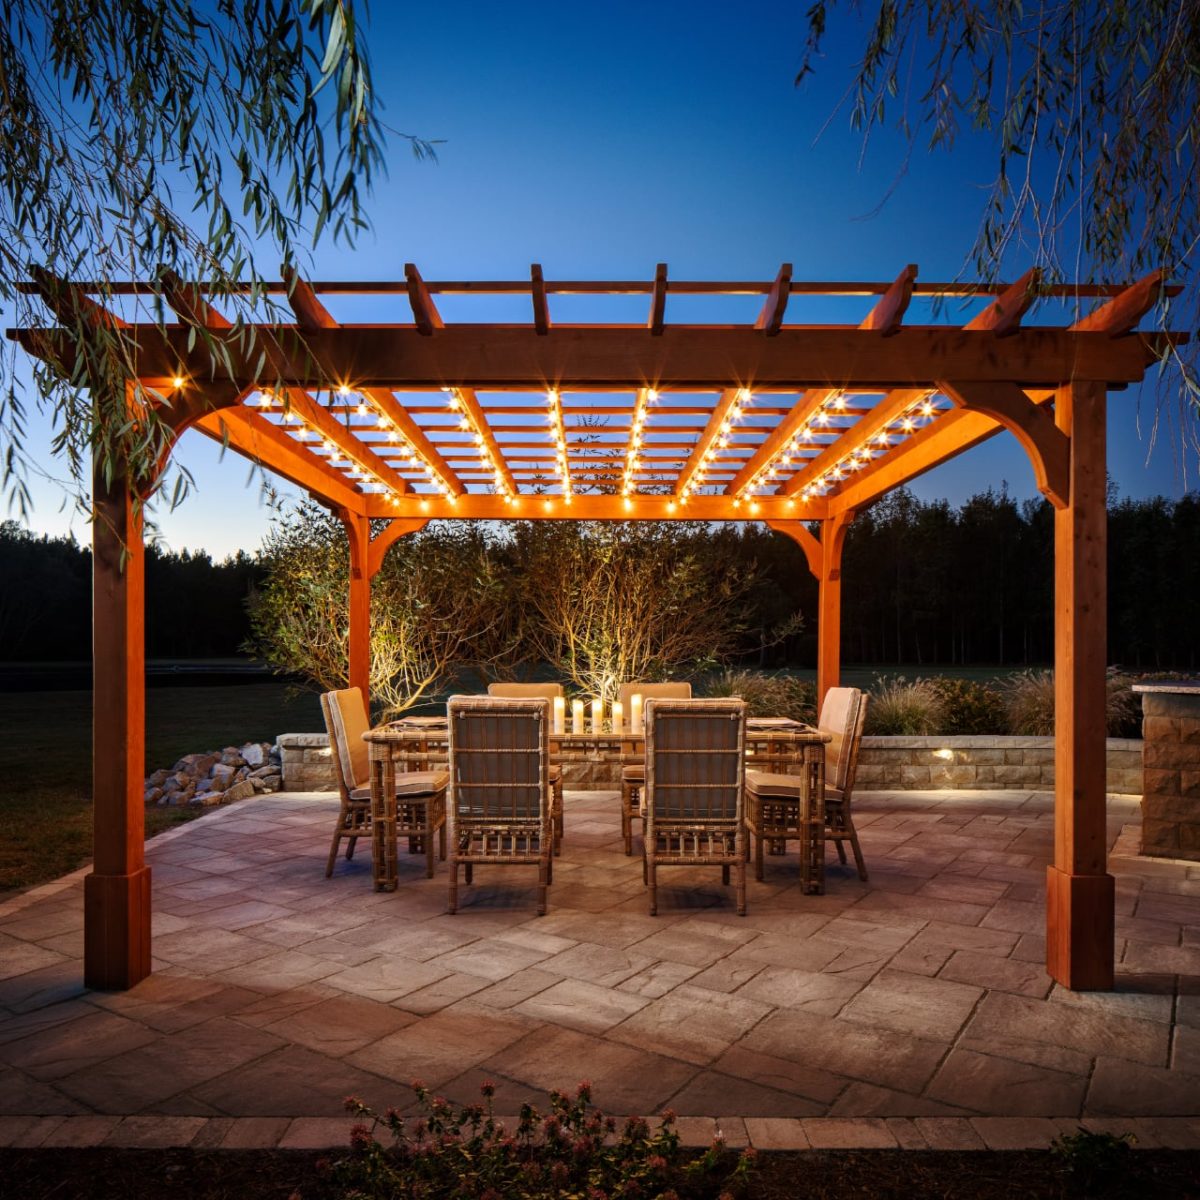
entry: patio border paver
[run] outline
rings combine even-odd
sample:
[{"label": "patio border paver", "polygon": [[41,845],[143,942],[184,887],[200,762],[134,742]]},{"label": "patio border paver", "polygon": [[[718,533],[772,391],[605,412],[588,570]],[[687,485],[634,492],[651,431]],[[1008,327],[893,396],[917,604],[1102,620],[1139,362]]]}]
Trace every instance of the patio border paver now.
[{"label": "patio border paver", "polygon": [[[1200,1151],[1200,1118],[964,1118],[771,1118],[728,1116],[677,1118],[676,1126],[683,1146],[705,1148],[718,1138],[733,1149],[749,1145],[763,1151],[844,1150],[979,1150],[1010,1151],[1047,1149],[1055,1138],[1081,1128],[1096,1132],[1135,1135],[1134,1148]],[[348,1146],[354,1117],[182,1117],[143,1115],[119,1118],[88,1115],[60,1117],[0,1115],[0,1148],[51,1148],[101,1146],[125,1148],[296,1149],[334,1149]],[[497,1116],[506,1127],[516,1127],[517,1116]]]}]

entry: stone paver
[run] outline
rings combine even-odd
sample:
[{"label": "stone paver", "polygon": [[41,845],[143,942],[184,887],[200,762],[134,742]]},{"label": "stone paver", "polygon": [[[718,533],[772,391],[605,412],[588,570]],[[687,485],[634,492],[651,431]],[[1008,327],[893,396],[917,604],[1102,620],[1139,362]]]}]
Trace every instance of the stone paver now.
[{"label": "stone paver", "polygon": [[1200,1141],[1200,878],[1196,865],[1137,858],[1137,804],[1111,799],[1109,827],[1118,897],[1119,979],[1114,993],[1069,993],[1044,974],[1044,875],[1052,844],[1053,806],[1047,793],[861,793],[855,806],[871,878],[866,884],[830,857],[825,896],[802,895],[789,858],[769,859],[766,883],[751,886],[746,918],[710,870],[675,870],[665,882],[659,917],[648,917],[638,858],[621,854],[615,793],[568,793],[566,841],[544,919],[533,914],[531,882],[520,872],[479,870],[457,917],[445,914],[445,870],[426,881],[421,858],[402,854],[397,892],[373,892],[368,852],[322,875],[335,798],[322,795],[264,796],[171,831],[148,845],[155,890],[155,974],[127,993],[91,993],[81,986],[82,872],[0,904],[0,1145],[338,1146],[346,1143],[345,1093],[411,1111],[414,1077],[466,1103],[491,1079],[502,1112],[590,1078],[598,1103],[615,1115],[676,1110],[691,1139],[784,1148],[859,1146],[970,1148],[1039,1145],[1084,1121],[1137,1132],[1140,1145],[1193,1146]]}]

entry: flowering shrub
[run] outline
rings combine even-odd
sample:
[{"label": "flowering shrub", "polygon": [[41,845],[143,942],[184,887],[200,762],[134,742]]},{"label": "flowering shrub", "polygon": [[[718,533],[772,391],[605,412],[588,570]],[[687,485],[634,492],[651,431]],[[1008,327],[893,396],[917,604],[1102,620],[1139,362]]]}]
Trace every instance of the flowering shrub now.
[{"label": "flowering shrub", "polygon": [[[345,1104],[360,1120],[351,1131],[351,1153],[325,1169],[335,1194],[345,1200],[555,1200],[567,1196],[583,1200],[681,1200],[718,1195],[730,1198],[745,1194],[755,1152],[748,1149],[734,1159],[718,1141],[704,1155],[689,1157],[681,1152],[673,1113],[664,1112],[655,1131],[643,1118],[631,1117],[620,1123],[591,1106],[591,1084],[583,1082],[572,1097],[557,1091],[550,1094],[550,1113],[543,1115],[530,1104],[523,1104],[515,1130],[496,1122],[493,1111],[494,1084],[481,1085],[482,1102],[457,1107],[431,1093],[420,1083],[412,1084],[421,1111],[407,1118],[391,1108],[381,1116],[353,1097]],[[391,1145],[383,1146],[376,1135],[385,1130]]]}]

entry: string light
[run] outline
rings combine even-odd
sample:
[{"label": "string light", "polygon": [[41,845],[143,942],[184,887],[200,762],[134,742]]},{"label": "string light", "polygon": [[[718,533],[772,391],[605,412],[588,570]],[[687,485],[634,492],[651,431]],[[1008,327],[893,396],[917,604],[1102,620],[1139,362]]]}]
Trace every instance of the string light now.
[{"label": "string light", "polygon": [[480,470],[485,476],[491,474],[495,492],[508,500],[510,490],[506,478],[481,428],[476,425],[476,418],[474,410],[455,389],[443,389],[448,395],[448,404],[451,410],[463,413],[457,425],[459,431],[471,434],[475,449],[479,459]]},{"label": "string light", "polygon": [[628,497],[637,489],[634,479],[635,473],[641,468],[638,452],[642,444],[642,435],[647,417],[648,406],[657,399],[657,392],[652,389],[639,389],[635,402],[622,485],[622,495]]},{"label": "string light", "polygon": [[549,433],[556,449],[556,469],[560,479],[564,500],[569,501],[572,491],[565,427],[560,394],[556,389],[549,389],[546,394],[548,409],[547,417],[550,428]]},{"label": "string light", "polygon": [[[317,429],[310,430],[304,419],[290,407],[283,415],[283,426],[300,442],[309,444],[310,431],[319,449],[324,451],[330,466],[344,471],[347,477],[373,489],[387,502],[397,505],[401,502],[394,488],[352,451],[343,449]],[[408,455],[412,466],[423,471],[430,486],[453,502],[456,498],[450,485],[432,465],[417,455],[415,450],[401,435],[389,417],[375,408],[375,429],[386,435],[388,443],[397,445],[401,456]],[[270,389],[260,389],[258,405],[266,409],[281,400]],[[358,415],[370,417],[373,410],[367,403],[367,396],[361,392],[355,410]],[[335,389],[338,396],[345,398],[354,393],[349,386],[342,384]]]}]

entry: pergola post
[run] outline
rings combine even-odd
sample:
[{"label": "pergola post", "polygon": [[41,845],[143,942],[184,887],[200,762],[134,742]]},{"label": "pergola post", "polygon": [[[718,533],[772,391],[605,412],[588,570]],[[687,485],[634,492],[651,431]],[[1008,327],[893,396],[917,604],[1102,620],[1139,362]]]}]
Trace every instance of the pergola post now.
[{"label": "pergola post", "polygon": [[1068,504],[1055,512],[1055,858],[1047,876],[1047,971],[1055,980],[1074,990],[1109,990],[1114,984],[1114,880],[1106,871],[1106,394],[1102,383],[1078,383],[1058,388],[1055,400],[1056,424],[1070,439]]},{"label": "pergola post", "polygon": [[339,516],[345,528],[349,545],[348,637],[347,642],[348,668],[348,687],[359,687],[369,711],[370,701],[370,592],[371,588],[370,551],[370,522],[365,516],[339,509]]},{"label": "pergola post", "polygon": [[129,989],[151,972],[151,890],[149,868],[145,866],[143,782],[145,764],[144,623],[144,551],[141,521],[126,474],[107,480],[99,468],[94,471],[93,508],[93,767],[94,855],[92,872],[85,878],[84,981],[89,988],[108,990]]},{"label": "pergola post", "polygon": [[841,650],[841,565],[846,529],[853,514],[844,513],[821,521],[821,566],[818,578],[819,589],[818,600],[817,705],[818,714],[828,690],[839,685]]}]

